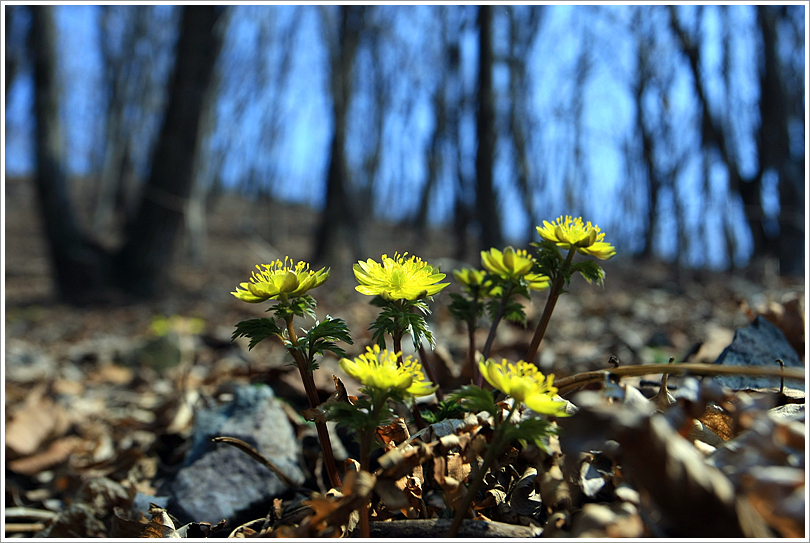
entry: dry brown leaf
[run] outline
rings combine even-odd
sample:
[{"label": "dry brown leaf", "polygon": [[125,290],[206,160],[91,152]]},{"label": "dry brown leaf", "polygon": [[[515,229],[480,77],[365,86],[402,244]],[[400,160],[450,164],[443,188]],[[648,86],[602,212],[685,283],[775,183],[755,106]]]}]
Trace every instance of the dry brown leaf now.
[{"label": "dry brown leaf", "polygon": [[645,527],[636,507],[629,503],[623,502],[607,505],[591,503],[585,504],[579,514],[572,519],[571,537],[590,538],[639,538],[645,536]]},{"label": "dry brown leaf", "polygon": [[575,396],[575,403],[581,408],[577,415],[560,422],[564,429],[561,441],[566,456],[586,449],[595,441],[614,440],[618,442],[618,461],[628,480],[640,493],[642,506],[656,512],[659,517],[658,529],[670,536],[691,537],[731,537],[760,536],[767,534],[767,529],[761,520],[747,518],[745,529],[738,514],[738,499],[731,481],[718,469],[708,464],[689,442],[677,433],[663,414],[647,415],[622,405],[605,403],[598,393],[584,392]]},{"label": "dry brown leaf", "polygon": [[805,502],[804,497],[805,477],[804,470],[785,466],[773,466],[761,468],[743,475],[741,479],[742,489],[752,506],[765,520],[772,527],[783,537],[805,539]]},{"label": "dry brown leaf", "polygon": [[434,479],[441,487],[444,491],[446,500],[449,504],[451,508],[455,509],[462,505],[467,492],[466,488],[462,483],[469,473],[471,469],[469,464],[463,462],[459,454],[452,453],[447,456],[439,456],[434,459]]},{"label": "dry brown leaf", "polygon": [[572,498],[570,488],[564,478],[562,471],[556,461],[540,476],[539,491],[543,503],[550,513],[561,510],[566,510],[570,508],[572,504]]},{"label": "dry brown leaf", "polygon": [[537,518],[542,512],[542,502],[540,496],[535,490],[534,485],[537,474],[537,469],[532,466],[527,466],[519,479],[515,484],[510,494],[509,503],[510,508],[518,515],[526,517]]},{"label": "dry brown leaf", "polygon": [[726,441],[734,437],[734,422],[732,417],[725,411],[718,406],[712,404],[708,404],[704,415],[698,419],[702,424],[716,434],[722,441]]},{"label": "dry brown leaf", "polygon": [[149,523],[149,520],[141,512],[139,521],[124,517],[124,510],[120,507],[114,507],[109,537],[114,538],[139,538]]},{"label": "dry brown leaf", "polygon": [[475,504],[474,508],[477,510],[496,507],[505,502],[506,498],[506,493],[503,489],[495,488],[486,490],[484,498]]},{"label": "dry brown leaf", "polygon": [[357,398],[353,396],[349,396],[345,386],[339,378],[333,375],[335,390],[325,401],[316,407],[300,411],[306,421],[323,423],[327,422],[327,410],[328,406],[337,403],[347,403],[352,405]]},{"label": "dry brown leaf", "polygon": [[131,383],[135,376],[132,368],[111,364],[105,364],[98,367],[87,376],[87,383],[100,384],[125,385]]},{"label": "dry brown leaf", "polygon": [[174,524],[172,520],[165,509],[161,508],[155,504],[150,504],[149,514],[153,516],[141,533],[140,538],[179,538],[176,532]]},{"label": "dry brown leaf", "polygon": [[10,470],[20,474],[30,476],[43,471],[66,460],[82,440],[79,436],[70,435],[58,439],[51,443],[48,449],[39,453],[9,462],[8,466]]},{"label": "dry brown leaf", "polygon": [[46,385],[37,385],[28,395],[23,405],[13,413],[11,420],[7,422],[5,429],[5,446],[16,455],[27,456],[32,454],[38,450],[46,440],[63,435],[69,425],[67,416],[63,409],[45,395]]},{"label": "dry brown leaf", "polygon": [[409,508],[409,501],[407,496],[403,491],[398,482],[390,479],[379,479],[375,487],[375,492],[382,500],[387,508],[391,510],[404,509]]},{"label": "dry brown leaf", "polygon": [[387,445],[393,442],[395,444],[403,443],[410,438],[410,434],[407,425],[402,417],[399,417],[388,425],[378,427],[375,431],[377,436],[384,445]]}]

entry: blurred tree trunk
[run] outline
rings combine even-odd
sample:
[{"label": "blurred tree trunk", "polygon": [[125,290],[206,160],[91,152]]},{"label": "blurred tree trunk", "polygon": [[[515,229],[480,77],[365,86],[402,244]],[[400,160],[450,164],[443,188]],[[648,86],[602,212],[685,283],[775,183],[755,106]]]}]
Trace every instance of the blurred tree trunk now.
[{"label": "blurred tree trunk", "polygon": [[422,189],[419,206],[413,222],[418,238],[426,240],[428,233],[428,212],[430,205],[431,194],[437,184],[443,165],[443,157],[448,139],[448,105],[447,101],[448,87],[448,80],[455,68],[452,54],[453,48],[448,39],[448,6],[439,6],[438,11],[442,32],[441,36],[442,42],[441,53],[444,64],[439,66],[439,81],[431,96],[431,100],[434,116],[434,124],[429,144],[426,149],[427,175],[426,182]]},{"label": "blurred tree trunk", "polygon": [[[778,6],[757,6],[757,22],[762,40],[760,68],[760,125],[755,137],[757,146],[758,164],[757,171],[750,177],[744,178],[723,128],[724,124],[711,114],[701,73],[700,49],[681,26],[675,6],[670,6],[670,24],[681,45],[682,52],[686,55],[692,73],[694,86],[703,117],[702,136],[704,146],[717,149],[728,172],[730,190],[740,196],[753,239],[755,256],[774,255],[779,256],[781,273],[804,273],[805,265],[803,221],[796,221],[796,202],[803,202],[805,191],[803,175],[796,175],[804,170],[804,157],[798,158],[791,156],[788,129],[791,114],[784,105],[790,101],[783,83],[783,72],[777,52],[776,17]],[[763,224],[765,215],[762,203],[762,177],[769,170],[775,171],[779,178],[780,203],[786,205],[780,211],[780,233],[775,239],[767,234]]]},{"label": "blurred tree trunk", "polygon": [[30,6],[32,16],[31,39],[34,61],[35,154],[36,160],[35,180],[38,203],[49,251],[57,293],[63,299],[70,302],[79,302],[92,298],[99,288],[106,284],[108,255],[82,233],[72,210],[65,167],[65,149],[60,120],[60,88],[58,77],[56,34],[54,6]]},{"label": "blurred tree trunk", "polygon": [[650,51],[648,45],[649,35],[642,32],[640,27],[643,15],[642,8],[637,7],[633,19],[633,29],[637,34],[637,65],[631,87],[635,105],[635,115],[636,133],[640,136],[642,162],[647,181],[647,224],[644,233],[644,246],[638,257],[643,258],[652,257],[653,239],[657,227],[657,223],[659,194],[662,183],[655,165],[653,142],[653,136],[646,126],[643,101],[652,77],[652,67],[649,59]]},{"label": "blurred tree trunk", "polygon": [[13,28],[17,6],[11,5],[4,6],[5,12],[4,38],[5,40],[5,96],[8,96],[9,90],[14,81],[20,61],[19,54],[16,47],[12,47],[10,36]]},{"label": "blurred tree trunk", "polygon": [[512,5],[508,10],[510,24],[508,65],[509,69],[509,125],[516,158],[517,175],[516,184],[521,196],[528,219],[527,239],[534,239],[536,232],[535,227],[539,221],[539,214],[535,209],[535,193],[543,188],[542,177],[532,173],[532,162],[529,157],[530,149],[529,137],[532,132],[533,121],[529,113],[533,109],[529,106],[528,93],[530,86],[527,69],[527,61],[532,44],[535,40],[545,7],[541,6],[528,6],[528,17],[523,16],[523,12],[517,12],[520,7]]},{"label": "blurred tree trunk", "polygon": [[476,218],[480,225],[480,236],[479,247],[483,250],[502,245],[501,227],[493,181],[493,170],[496,140],[494,94],[492,79],[492,71],[494,59],[492,43],[492,30],[493,8],[488,5],[481,5],[478,12],[479,38],[479,78],[477,128],[478,149],[476,155]]},{"label": "blurred tree trunk", "polygon": [[127,176],[129,146],[126,134],[133,128],[125,121],[125,110],[128,105],[141,99],[144,94],[140,85],[135,85],[131,77],[133,60],[127,53],[135,50],[137,42],[145,38],[149,30],[147,12],[148,7],[133,10],[134,25],[124,25],[120,54],[114,54],[110,47],[113,10],[117,7],[107,5],[101,6],[103,26],[99,43],[109,95],[106,118],[104,155],[101,169],[92,221],[93,231],[100,231],[111,226],[116,209],[124,209],[124,180]]},{"label": "blurred tree trunk", "polygon": [[153,158],[151,171],[135,218],[127,224],[125,244],[116,256],[116,279],[127,291],[149,295],[156,292],[165,280],[178,232],[183,224],[185,210],[191,190],[200,123],[207,92],[213,78],[214,67],[221,47],[221,37],[214,28],[224,8],[212,5],[184,6],[178,43],[175,69],[170,89],[167,110]]},{"label": "blurred tree trunk", "polygon": [[[349,184],[349,172],[345,154],[345,143],[347,127],[349,102],[352,92],[352,76],[355,54],[363,24],[364,6],[357,5],[347,6],[339,6],[338,32],[336,39],[331,41],[330,61],[330,78],[333,107],[334,131],[330,147],[330,156],[327,177],[325,206],[316,236],[314,253],[311,259],[313,263],[329,262],[338,256],[339,240],[342,236],[350,246],[355,260],[363,257],[357,218],[347,192]],[[324,24],[329,25],[325,19]]]},{"label": "blurred tree trunk", "polygon": [[772,168],[777,172],[780,207],[778,220],[779,236],[776,241],[776,249],[782,274],[805,275],[805,256],[804,205],[806,192],[804,175],[805,163],[804,156],[795,159],[791,154],[788,127],[790,121],[789,100],[782,78],[780,60],[777,54],[777,15],[776,6],[758,5],[757,10],[757,22],[761,31],[763,60],[760,75],[760,115],[761,123],[757,143],[761,171]]}]

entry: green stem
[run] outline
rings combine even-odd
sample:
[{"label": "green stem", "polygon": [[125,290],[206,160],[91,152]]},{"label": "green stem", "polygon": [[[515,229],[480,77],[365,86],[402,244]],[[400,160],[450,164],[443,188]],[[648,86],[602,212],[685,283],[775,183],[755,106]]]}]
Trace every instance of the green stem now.
[{"label": "green stem", "polygon": [[[387,397],[379,393],[378,397],[371,396],[372,405],[369,415],[369,420],[370,424],[362,430],[360,448],[360,467],[362,471],[370,472],[370,461],[376,428],[380,425],[380,421]],[[365,538],[370,538],[369,513],[369,503],[364,503],[359,509],[359,518],[360,537]]]},{"label": "green stem", "polygon": [[480,374],[475,358],[476,343],[475,338],[475,332],[477,325],[477,308],[478,306],[477,295],[472,301],[470,321],[468,319],[468,338],[469,342],[468,355],[468,363],[472,370],[473,383],[477,383],[482,382],[483,379]]},{"label": "green stem", "polygon": [[491,464],[500,454],[509,443],[503,443],[503,429],[506,424],[511,424],[512,417],[518,405],[516,400],[512,406],[505,420],[500,423],[496,419],[496,428],[495,433],[486,454],[483,462],[479,468],[475,478],[470,484],[468,488],[468,492],[461,507],[456,510],[454,520],[445,537],[452,538],[456,536],[463,520],[479,489]]},{"label": "green stem", "polygon": [[[505,290],[497,311],[496,315],[493,321],[485,344],[482,353],[483,360],[487,360],[493,343],[497,328],[504,315],[507,302],[511,296],[513,288],[512,284]],[[475,384],[480,387],[483,385],[483,375],[477,372]]]},{"label": "green stem", "polygon": [[[418,349],[423,368],[424,368],[431,382],[438,385],[438,381],[437,376],[430,362],[429,355],[424,347],[423,342]],[[443,401],[443,393],[440,387],[436,391],[436,396],[438,401]]]},{"label": "green stem", "polygon": [[[307,398],[311,408],[316,408],[320,403],[316,387],[313,376],[309,369],[307,361],[303,355],[297,348],[298,344],[297,337],[293,324],[293,317],[291,316],[286,319],[288,335],[292,347],[288,350],[296,362],[305,390]],[[333,488],[337,488],[341,486],[341,481],[336,466],[328,429],[325,422],[316,422],[316,428],[323,453],[324,461],[330,483]]]},{"label": "green stem", "polygon": [[392,334],[393,346],[394,351],[397,355],[397,365],[398,367],[402,365],[403,357],[402,353],[401,342],[402,334],[398,333]]},{"label": "green stem", "polygon": [[552,314],[565,282],[565,272],[570,266],[576,252],[576,248],[571,248],[565,261],[561,267],[557,272],[553,281],[543,313],[534,334],[525,359],[526,362],[534,363],[540,344],[544,336]]}]

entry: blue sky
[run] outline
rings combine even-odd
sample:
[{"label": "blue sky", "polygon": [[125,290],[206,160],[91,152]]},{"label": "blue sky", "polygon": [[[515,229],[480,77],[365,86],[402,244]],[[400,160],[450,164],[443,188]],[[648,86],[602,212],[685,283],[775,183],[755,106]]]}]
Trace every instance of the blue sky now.
[{"label": "blue sky", "polygon": [[[636,44],[627,29],[629,9],[625,6],[565,6],[549,7],[527,61],[534,83],[530,94],[534,168],[548,178],[544,189],[536,191],[536,208],[550,219],[573,211],[601,225],[614,225],[638,236],[639,229],[617,215],[615,203],[629,174],[622,146],[634,135],[635,111],[627,78],[634,73]],[[254,170],[267,178],[275,197],[317,206],[323,205],[327,152],[332,131],[328,90],[328,53],[318,7],[236,6],[220,61],[228,68],[224,91],[217,107],[217,127],[207,148],[223,152],[222,179],[236,183]],[[438,6],[407,6],[397,8],[389,34],[388,48],[396,47],[405,64],[391,69],[401,71],[401,83],[388,89],[391,108],[383,133],[383,152],[375,207],[379,215],[396,221],[412,213],[427,174],[424,152],[433,123],[430,95],[437,75],[428,68],[437,54],[431,37],[441,30],[433,16]],[[102,133],[101,83],[97,6],[60,6],[58,8],[63,83],[66,88],[63,119],[69,151],[69,171],[79,174],[89,173]],[[705,222],[709,246],[720,247],[725,214],[705,214],[707,208],[727,207],[736,224],[739,259],[744,260],[752,250],[742,222],[742,214],[728,196],[724,169],[710,167],[711,201],[702,201],[702,167],[694,130],[673,134],[675,150],[693,150],[676,187],[685,194],[686,218],[693,226]],[[719,78],[707,78],[711,107],[723,109],[726,93],[735,92],[735,99],[750,105],[730,117],[741,156],[754,156],[751,129],[756,111],[756,46],[746,37],[755,21],[751,6],[731,6],[736,30],[731,54],[735,72],[734,89],[725,89]],[[6,100],[6,174],[15,175],[31,172],[31,73],[19,75]],[[507,239],[522,242],[532,220],[524,214],[511,180],[514,176],[510,146],[501,142],[494,171]],[[672,55],[659,58],[673,79],[666,106],[671,116],[693,122],[697,112],[686,63]],[[251,88],[250,78],[255,76],[255,59],[261,57],[269,74],[277,68],[283,48],[282,33],[294,16],[295,44],[286,87]],[[575,138],[570,107],[575,88],[573,74],[581,47],[590,47],[590,71],[582,92],[584,130],[579,135],[585,158],[577,165],[571,155]],[[719,38],[724,28],[717,8],[708,8],[702,23],[704,69],[711,75],[719,59]],[[477,36],[473,23],[460,36],[464,91],[472,92],[476,84]],[[359,121],[351,124],[347,155],[356,168],[367,153],[372,127]],[[434,222],[446,221],[452,209],[453,187],[446,181],[435,190],[431,211]],[[463,128],[461,144],[467,161],[456,166],[473,175],[475,119],[470,113],[460,120]],[[373,103],[361,93],[352,105],[352,120],[373,117]],[[672,256],[675,246],[664,221],[658,247],[663,256]],[[497,66],[493,75],[497,92],[505,96],[509,71]],[[260,56],[257,43],[260,24],[269,24],[269,48]],[[705,250],[697,246],[686,262],[724,265],[714,257],[704,260]],[[649,99],[644,104],[651,117],[660,113],[661,100]],[[572,210],[565,191],[578,191],[580,209]],[[261,142],[272,122],[279,123],[275,140]],[[689,7],[681,13],[688,29],[694,27]],[[764,195],[773,211],[779,208],[771,191]],[[357,61],[360,70],[369,63],[362,48]],[[268,9],[273,11],[275,23],[260,22]],[[356,84],[357,90],[371,91],[362,78]],[[757,165],[743,160],[743,174]],[[624,244],[629,250],[639,242],[628,238]],[[245,99],[244,112],[237,111],[238,99]],[[667,193],[662,194],[662,211],[667,211]],[[504,29],[496,26],[495,37],[506,35]],[[163,15],[170,17],[173,9],[166,7]],[[636,193],[640,207],[645,195]]]}]

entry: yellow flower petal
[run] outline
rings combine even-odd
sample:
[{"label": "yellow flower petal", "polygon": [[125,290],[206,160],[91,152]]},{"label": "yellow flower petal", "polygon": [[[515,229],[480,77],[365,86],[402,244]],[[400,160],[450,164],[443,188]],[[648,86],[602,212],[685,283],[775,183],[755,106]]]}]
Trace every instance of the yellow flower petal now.
[{"label": "yellow flower petal", "polygon": [[381,390],[393,391],[412,396],[425,396],[433,393],[439,387],[426,380],[421,369],[421,365],[410,356],[406,357],[398,366],[397,354],[387,350],[381,350],[378,344],[371,347],[367,347],[366,352],[353,360],[346,358],[340,360],[339,365],[343,371],[360,382],[366,387]]},{"label": "yellow flower petal", "polygon": [[560,411],[564,413],[565,403],[556,401],[553,397],[557,390],[553,385],[553,375],[546,377],[532,364],[521,361],[514,364],[508,362],[504,359],[500,363],[490,360],[479,362],[479,370],[486,380],[495,388],[514,398],[516,401],[524,403],[537,413],[561,416]]},{"label": "yellow flower petal", "polygon": [[280,296],[293,297],[301,296],[310,290],[324,283],[329,277],[329,270],[325,268],[315,271],[309,270],[309,264],[305,262],[295,263],[290,257],[285,257],[284,261],[278,260],[271,264],[256,265],[257,271],[252,272],[250,282],[242,283],[232,294],[240,300],[252,303],[256,303],[276,298]]},{"label": "yellow flower petal", "polygon": [[536,229],[541,238],[554,243],[558,246],[565,249],[575,249],[581,253],[590,255],[603,260],[615,257],[615,249],[608,243],[603,241],[605,234],[600,231],[599,227],[588,222],[584,223],[581,217],[562,216],[552,222],[543,221],[543,227],[537,226]]},{"label": "yellow flower petal", "polygon": [[354,288],[359,292],[366,295],[378,295],[387,300],[415,300],[435,295],[450,283],[437,283],[446,276],[414,255],[407,259],[407,253],[402,255],[396,254],[393,259],[384,254],[380,264],[371,259],[360,261],[352,266],[359,285]]}]

